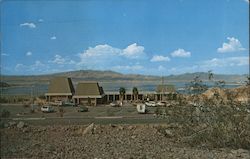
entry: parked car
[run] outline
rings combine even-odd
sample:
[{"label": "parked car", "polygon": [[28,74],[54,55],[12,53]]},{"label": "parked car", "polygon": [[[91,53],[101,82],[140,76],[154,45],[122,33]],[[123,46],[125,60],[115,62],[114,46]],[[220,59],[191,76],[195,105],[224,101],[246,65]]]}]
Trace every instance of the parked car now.
[{"label": "parked car", "polygon": [[166,106],[166,103],[164,102],[157,102],[157,106]]},{"label": "parked car", "polygon": [[88,112],[88,107],[84,106],[80,106],[80,109],[79,107],[78,112]]},{"label": "parked car", "polygon": [[155,107],[156,105],[157,104],[153,101],[152,101],[145,102],[145,105],[151,107]]},{"label": "parked car", "polygon": [[74,104],[76,103],[70,102],[65,102],[64,101],[63,106],[73,106],[73,107],[78,105]]},{"label": "parked car", "polygon": [[112,102],[111,104],[110,102],[110,106],[114,107],[118,107],[121,106],[120,103],[116,102]]},{"label": "parked car", "polygon": [[54,112],[54,111],[53,107],[49,106],[42,106],[41,109],[42,112],[47,113]]},{"label": "parked car", "polygon": [[137,112],[141,114],[143,114],[147,113],[148,109],[147,111],[147,106],[145,104],[141,103],[139,104],[137,104]]}]

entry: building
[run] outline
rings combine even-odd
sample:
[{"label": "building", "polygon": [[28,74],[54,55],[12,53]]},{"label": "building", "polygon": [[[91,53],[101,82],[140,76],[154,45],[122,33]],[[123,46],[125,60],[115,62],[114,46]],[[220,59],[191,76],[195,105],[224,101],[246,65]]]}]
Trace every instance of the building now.
[{"label": "building", "polygon": [[81,82],[77,84],[75,95],[73,96],[74,102],[78,104],[88,105],[97,106],[95,105],[100,104],[104,103],[105,99],[104,100],[105,95],[102,87],[99,86],[98,82]]},{"label": "building", "polygon": [[46,99],[48,102],[63,101],[68,101],[72,100],[72,98],[75,92],[73,84],[70,78],[62,77],[54,77],[50,82],[48,88],[48,93],[45,93]]},{"label": "building", "polygon": [[171,100],[176,98],[176,90],[174,86],[175,85],[167,85],[161,84],[163,85],[158,85],[156,88],[155,94],[155,98],[157,101],[160,100]]}]

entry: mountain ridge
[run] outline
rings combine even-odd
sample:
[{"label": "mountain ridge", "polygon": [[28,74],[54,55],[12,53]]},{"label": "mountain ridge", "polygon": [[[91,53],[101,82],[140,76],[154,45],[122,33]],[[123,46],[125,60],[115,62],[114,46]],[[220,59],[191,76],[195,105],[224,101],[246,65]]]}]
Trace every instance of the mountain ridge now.
[{"label": "mountain ridge", "polygon": [[[124,74],[113,71],[107,70],[103,71],[97,70],[79,70],[75,71],[71,71],[54,73],[50,74],[36,75],[25,75],[27,76],[19,75],[1,75],[1,81],[4,82],[12,84],[12,85],[18,83],[30,83],[35,81],[37,82],[44,83],[48,83],[50,79],[56,76],[63,76],[72,78],[72,80],[76,82],[81,81],[101,81],[99,82],[111,81],[162,81],[162,76],[147,75],[135,74]],[[199,76],[201,80],[206,81],[208,81],[208,73],[206,72],[196,72],[194,73],[186,73],[182,74],[174,75],[163,76],[165,82],[170,81],[176,81],[185,82],[193,80],[194,76]],[[233,75],[214,74],[214,80],[223,80],[227,82],[244,82],[246,79],[247,74],[243,75],[239,75],[231,74]]]}]

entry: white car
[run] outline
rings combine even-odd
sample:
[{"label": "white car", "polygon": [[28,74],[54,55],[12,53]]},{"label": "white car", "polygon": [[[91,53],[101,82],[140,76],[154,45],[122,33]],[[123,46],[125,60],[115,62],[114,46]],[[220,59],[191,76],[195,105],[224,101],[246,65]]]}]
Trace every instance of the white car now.
[{"label": "white car", "polygon": [[162,102],[157,102],[157,106],[166,106],[166,103]]},{"label": "white car", "polygon": [[109,104],[111,105],[109,106],[114,107],[119,107],[120,106],[118,102],[113,102]]},{"label": "white car", "polygon": [[153,101],[147,101],[149,102],[145,102],[146,106],[152,107],[156,107],[156,103]]},{"label": "white car", "polygon": [[42,106],[41,109],[42,112],[46,113],[53,112],[54,111],[52,107],[50,106]]}]

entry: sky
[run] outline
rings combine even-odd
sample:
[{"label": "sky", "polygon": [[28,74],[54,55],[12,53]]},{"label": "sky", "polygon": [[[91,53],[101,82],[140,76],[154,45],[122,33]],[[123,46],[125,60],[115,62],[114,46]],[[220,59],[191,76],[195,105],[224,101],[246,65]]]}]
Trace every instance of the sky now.
[{"label": "sky", "polygon": [[10,75],[34,75],[77,70],[110,70],[126,74],[165,75],[199,72],[206,72],[211,70],[215,73],[226,74],[249,74],[249,0],[140,0],[70,0],[39,1],[9,0],[1,0],[1,74]]}]

